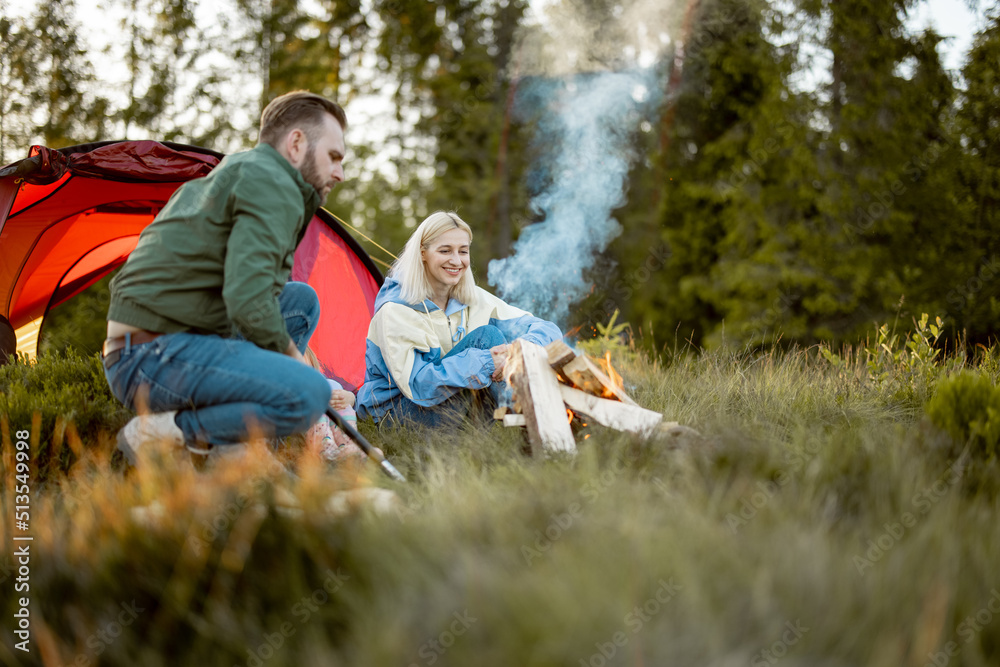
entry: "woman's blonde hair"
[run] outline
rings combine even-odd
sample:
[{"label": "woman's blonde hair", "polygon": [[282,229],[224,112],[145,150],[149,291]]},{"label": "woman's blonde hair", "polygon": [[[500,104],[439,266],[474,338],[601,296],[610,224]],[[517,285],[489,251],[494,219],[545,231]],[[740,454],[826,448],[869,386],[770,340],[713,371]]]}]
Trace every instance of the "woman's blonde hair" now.
[{"label": "woman's blonde hair", "polygon": [[[404,249],[390,269],[389,275],[397,280],[401,289],[401,296],[407,303],[418,304],[434,295],[429,281],[421,252],[428,249],[443,234],[454,229],[460,229],[468,233],[471,244],[473,235],[470,227],[454,212],[438,211],[427,217],[417,228],[408,240]],[[465,272],[459,283],[451,290],[450,296],[467,305],[472,304],[476,297],[476,287],[470,266]]]},{"label": "woman's blonde hair", "polygon": [[309,366],[318,371],[323,372],[322,366],[316,354],[311,348],[307,346],[305,351],[303,355],[307,362]]}]

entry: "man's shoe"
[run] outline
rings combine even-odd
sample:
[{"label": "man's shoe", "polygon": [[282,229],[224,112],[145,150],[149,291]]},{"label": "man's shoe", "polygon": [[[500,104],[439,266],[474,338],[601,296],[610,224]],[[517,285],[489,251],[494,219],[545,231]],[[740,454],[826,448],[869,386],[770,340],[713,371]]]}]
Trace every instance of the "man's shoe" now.
[{"label": "man's shoe", "polygon": [[130,420],[119,432],[117,438],[117,449],[121,451],[130,465],[137,466],[141,451],[148,451],[159,443],[164,443],[178,447],[184,447],[183,433],[176,424],[175,419],[176,411],[140,415]]}]

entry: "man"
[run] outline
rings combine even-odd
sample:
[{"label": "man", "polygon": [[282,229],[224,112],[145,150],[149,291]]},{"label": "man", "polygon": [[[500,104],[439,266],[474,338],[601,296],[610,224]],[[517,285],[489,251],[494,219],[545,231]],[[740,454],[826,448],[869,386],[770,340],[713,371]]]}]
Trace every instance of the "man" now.
[{"label": "man", "polygon": [[253,150],[228,156],[208,176],[185,183],[141,235],[136,248],[112,283],[103,360],[106,377],[115,396],[129,408],[147,408],[152,413],[133,418],[118,435],[118,447],[134,465],[152,441],[166,441],[199,453],[243,442],[253,427],[278,437],[306,431],[324,411],[332,393],[324,377],[306,364],[302,354],[318,322],[319,305],[316,293],[305,283],[288,282],[294,252],[314,211],[343,177],[345,113],[338,104],[302,90],[277,97],[262,113],[259,143]]}]

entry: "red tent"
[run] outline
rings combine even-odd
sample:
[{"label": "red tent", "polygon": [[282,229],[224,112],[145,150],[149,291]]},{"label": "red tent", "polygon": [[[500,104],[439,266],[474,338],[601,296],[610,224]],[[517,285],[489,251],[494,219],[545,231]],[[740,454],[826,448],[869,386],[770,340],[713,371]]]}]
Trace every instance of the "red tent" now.
[{"label": "red tent", "polygon": [[[165,142],[143,141],[120,141],[87,144],[56,150],[33,146],[28,158],[0,170],[0,352],[5,356],[14,349],[34,355],[37,347],[37,334],[48,311],[85,289],[122,264],[134,248],[140,233],[183,182],[206,175],[224,155],[202,148]],[[317,290],[322,306],[320,322],[310,344],[330,376],[353,391],[364,382],[365,339],[382,276],[367,254],[327,211],[319,209],[296,252],[292,279],[307,282]]]}]

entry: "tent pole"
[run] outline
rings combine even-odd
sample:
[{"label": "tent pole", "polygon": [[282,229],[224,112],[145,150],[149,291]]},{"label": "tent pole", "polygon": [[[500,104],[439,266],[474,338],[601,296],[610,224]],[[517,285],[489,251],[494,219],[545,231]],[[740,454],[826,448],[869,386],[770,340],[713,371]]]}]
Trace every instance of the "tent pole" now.
[{"label": "tent pole", "polygon": [[381,451],[371,445],[356,429],[351,426],[334,410],[328,407],[326,410],[326,415],[357,444],[358,444],[368,457],[375,461],[392,479],[402,482],[407,482],[406,478],[385,458]]}]

